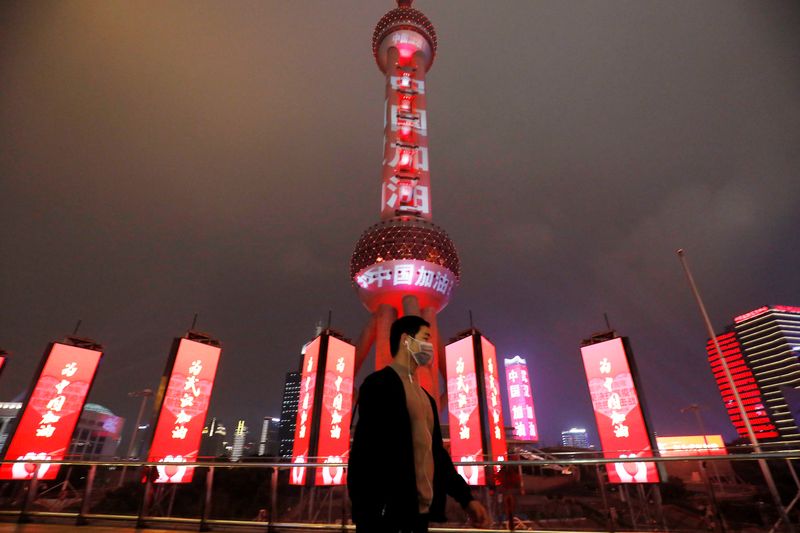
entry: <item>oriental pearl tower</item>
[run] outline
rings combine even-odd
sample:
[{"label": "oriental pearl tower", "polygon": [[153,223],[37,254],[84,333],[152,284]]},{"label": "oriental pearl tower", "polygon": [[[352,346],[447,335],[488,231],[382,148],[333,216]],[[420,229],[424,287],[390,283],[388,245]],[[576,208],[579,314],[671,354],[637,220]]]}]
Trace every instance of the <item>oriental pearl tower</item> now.
[{"label": "oriental pearl tower", "polygon": [[350,275],[359,297],[372,316],[357,341],[355,372],[359,370],[373,345],[376,349],[376,371],[390,363],[389,333],[392,322],[402,315],[417,315],[430,322],[435,350],[434,364],[417,370],[418,382],[439,402],[439,375],[444,373],[444,360],[436,316],[447,304],[460,275],[459,259],[453,243],[444,231],[432,223],[426,97],[426,76],[435,58],[437,39],[433,25],[423,13],[411,7],[412,0],[398,0],[398,6],[380,19],[373,34],[372,49],[378,67],[385,77],[385,103],[380,222],[368,228],[360,237],[351,258]]}]

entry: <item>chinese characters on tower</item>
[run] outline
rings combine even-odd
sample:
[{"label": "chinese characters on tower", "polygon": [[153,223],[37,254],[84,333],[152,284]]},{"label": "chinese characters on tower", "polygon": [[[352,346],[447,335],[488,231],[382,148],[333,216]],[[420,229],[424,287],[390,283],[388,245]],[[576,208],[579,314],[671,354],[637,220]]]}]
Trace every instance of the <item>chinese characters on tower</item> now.
[{"label": "chinese characters on tower", "polygon": [[[505,434],[496,357],[496,351],[494,345],[481,335],[481,350],[484,368],[484,380],[487,405],[490,451],[492,459],[496,461],[505,461],[507,453],[507,444]],[[499,472],[499,467],[495,467],[495,471]]]},{"label": "chinese characters on tower", "polygon": [[413,32],[401,30],[388,36],[388,45],[394,47],[387,66],[386,87],[382,203],[382,218],[387,219],[400,215],[411,215],[431,219],[429,163],[427,141],[427,120],[425,86],[426,65],[418,64],[419,57],[414,54],[428,47],[424,38]]},{"label": "chinese characters on tower", "polygon": [[[325,332],[306,346],[303,359],[297,417],[292,457],[292,463],[321,462],[327,464],[346,464],[350,443],[350,426],[352,410],[355,346]],[[346,483],[346,475],[343,466],[323,466],[317,469],[312,479],[315,485],[340,485]],[[292,467],[290,477],[290,485],[303,485],[307,483],[308,467]]]},{"label": "chinese characters on tower", "polygon": [[517,440],[538,441],[538,430],[534,410],[531,385],[526,361],[518,355],[510,359],[504,359],[508,397],[511,420],[514,430],[514,435]]},{"label": "chinese characters on tower", "polygon": [[[328,342],[318,447],[317,455],[326,463],[345,463],[350,445],[350,425],[352,410],[354,358],[355,347],[334,337],[329,337]],[[320,485],[339,485],[347,482],[343,466],[330,467],[324,466],[317,469],[315,484]]]},{"label": "chinese characters on tower", "polygon": [[[445,346],[445,350],[450,437],[450,452],[454,462],[471,462],[483,460],[483,451],[476,370],[472,335]],[[469,485],[485,485],[484,468],[479,466],[461,465],[456,468]]]},{"label": "chinese characters on tower", "polygon": [[[608,458],[623,457],[653,457],[653,448],[629,363],[626,348],[621,337],[581,347],[581,351],[604,457]],[[642,461],[606,464],[609,481],[613,483],[651,483],[659,482],[659,474],[655,463]]]},{"label": "chinese characters on tower", "polygon": [[[5,455],[5,460],[63,460],[71,440],[72,434],[80,416],[102,354],[100,350],[83,348],[54,342],[50,347],[46,360]],[[0,479],[31,479],[37,468],[35,464],[20,462],[11,464],[3,464],[0,468]],[[58,465],[38,464],[37,478],[44,480],[54,479],[59,469]]]},{"label": "chinese characters on tower", "polygon": [[194,469],[183,463],[191,463],[197,460],[201,436],[210,400],[221,349],[217,346],[199,342],[185,338],[180,338],[159,412],[159,416],[147,461],[166,463],[157,467],[158,475],[155,483],[183,483],[191,481]]},{"label": "chinese characters on tower", "polygon": [[[304,463],[309,462],[309,452],[311,437],[312,416],[316,384],[316,378],[321,337],[318,337],[306,346],[302,364],[300,389],[292,457],[292,463]],[[307,468],[303,467],[295,467],[291,469],[290,484],[297,485],[305,484]]]}]

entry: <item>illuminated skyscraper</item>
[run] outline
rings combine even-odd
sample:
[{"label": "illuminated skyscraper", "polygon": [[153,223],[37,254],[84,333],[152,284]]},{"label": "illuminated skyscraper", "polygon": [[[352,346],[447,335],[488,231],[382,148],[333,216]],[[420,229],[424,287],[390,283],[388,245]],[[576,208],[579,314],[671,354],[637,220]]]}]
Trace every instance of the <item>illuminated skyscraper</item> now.
[{"label": "illuminated skyscraper", "polygon": [[290,372],[286,374],[281,410],[279,437],[280,438],[279,455],[283,458],[290,458],[292,454],[297,416],[300,388],[301,372]]},{"label": "illuminated skyscraper", "polygon": [[447,304],[460,275],[460,264],[454,245],[443,230],[431,223],[432,209],[429,170],[427,96],[426,76],[435,58],[437,39],[433,25],[423,13],[411,7],[411,0],[398,0],[398,6],[380,19],[373,34],[372,49],[377,64],[385,79],[385,104],[380,222],[367,229],[357,243],[351,259],[350,275],[359,296],[371,316],[357,343],[355,366],[356,374],[374,344],[376,348],[376,370],[386,366],[391,360],[389,345],[389,327],[398,316],[417,315],[431,323],[437,364],[418,370],[419,383],[439,401],[439,373],[444,374],[444,357],[438,341],[437,315]]},{"label": "illuminated skyscraper", "polygon": [[572,428],[561,432],[562,445],[566,447],[585,448],[590,448],[586,429],[582,428]]},{"label": "illuminated skyscraper", "polygon": [[[759,440],[800,443],[800,429],[791,411],[786,396],[787,389],[799,390],[800,383],[800,307],[778,306],[764,306],[734,318],[734,324],[717,338],[756,436]],[[740,436],[746,437],[746,431],[731,390],[712,342],[708,341],[707,348],[710,363],[728,413]]]},{"label": "illuminated skyscraper", "polygon": [[274,457],[279,454],[280,440],[279,432],[280,426],[280,418],[270,417],[264,417],[258,447],[258,455]]},{"label": "illuminated skyscraper", "polygon": [[248,430],[244,420],[239,420],[236,428],[234,432],[231,456],[231,461],[238,461],[242,456],[244,452],[245,443],[248,432]]}]

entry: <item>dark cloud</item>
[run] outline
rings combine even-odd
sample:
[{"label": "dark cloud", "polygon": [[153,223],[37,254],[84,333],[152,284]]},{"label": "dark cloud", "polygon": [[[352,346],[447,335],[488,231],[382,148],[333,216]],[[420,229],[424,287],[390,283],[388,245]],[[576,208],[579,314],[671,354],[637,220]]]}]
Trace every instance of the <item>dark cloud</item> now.
[{"label": "dark cloud", "polygon": [[[156,384],[172,337],[181,334],[199,311],[201,327],[221,337],[225,350],[211,412],[230,422],[278,414],[283,373],[298,365],[298,350],[331,308],[336,326],[355,338],[367,318],[347,280],[349,254],[361,231],[378,218],[383,83],[370,55],[371,28],[392,2],[341,1],[332,2],[31,2],[3,3],[0,48],[0,249],[4,253],[0,289],[0,346],[15,353],[0,385],[6,399],[24,391],[46,342],[69,332],[77,319],[108,348],[92,398],[131,418],[137,406],[122,393]],[[704,333],[674,251],[685,246],[717,327],[734,315],[767,303],[798,304],[800,123],[800,11],[794,2],[500,2],[419,2],[440,34],[439,54],[428,80],[435,221],[449,231],[461,253],[464,280],[440,320],[445,336],[465,327],[469,309],[502,355],[525,354],[533,366],[534,392],[545,442],[553,442],[564,427],[593,424],[578,351],[579,340],[602,328],[605,311],[617,329],[631,337],[659,434],[695,432],[693,420],[678,411],[685,403],[702,403],[710,429],[732,436],[704,356]]]}]

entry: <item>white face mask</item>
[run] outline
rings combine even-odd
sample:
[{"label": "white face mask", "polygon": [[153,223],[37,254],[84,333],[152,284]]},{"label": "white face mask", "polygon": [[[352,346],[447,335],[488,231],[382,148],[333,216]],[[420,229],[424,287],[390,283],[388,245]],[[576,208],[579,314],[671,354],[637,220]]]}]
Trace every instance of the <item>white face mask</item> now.
[{"label": "white face mask", "polygon": [[[406,341],[406,346],[415,362],[420,366],[426,366],[430,364],[433,359],[434,351],[433,343],[419,340],[413,337],[409,337]],[[416,342],[418,346],[418,350],[413,350],[409,343],[409,339],[410,339]]]}]

